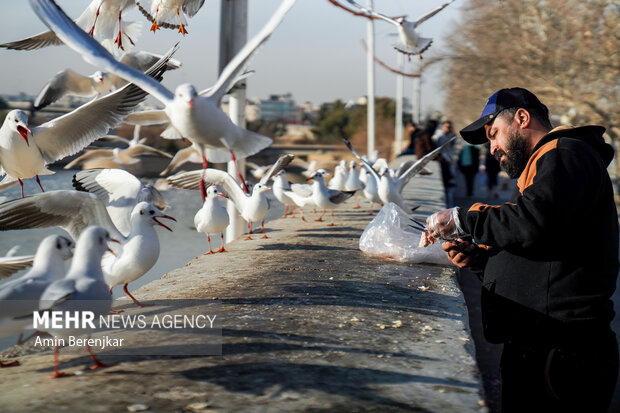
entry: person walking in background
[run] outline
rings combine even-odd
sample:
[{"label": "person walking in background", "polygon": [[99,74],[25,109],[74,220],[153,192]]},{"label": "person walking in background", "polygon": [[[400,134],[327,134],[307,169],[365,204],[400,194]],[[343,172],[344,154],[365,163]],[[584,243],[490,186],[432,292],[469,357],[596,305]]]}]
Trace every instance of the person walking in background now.
[{"label": "person walking in background", "polygon": [[489,98],[480,118],[459,132],[463,139],[472,144],[490,143],[490,150],[511,179],[517,179],[517,186],[509,202],[496,205],[477,203],[467,210],[455,208],[438,211],[426,220],[429,239],[444,239],[443,248],[452,262],[459,268],[468,267],[482,276],[481,309],[484,334],[490,343],[504,343],[501,360],[502,394],[502,412],[606,412],[612,399],[618,373],[618,350],[616,337],[610,325],[615,313],[611,298],[616,288],[618,272],[619,228],[613,188],[607,168],[614,156],[614,148],[603,139],[605,128],[598,126],[552,128],[547,107],[532,93],[522,88],[500,89]]},{"label": "person walking in background", "polygon": [[476,146],[469,144],[464,145],[459,154],[458,165],[459,170],[463,173],[465,179],[467,196],[473,196],[474,190],[474,180],[479,168],[479,161],[480,151]]},{"label": "person walking in background", "polygon": [[491,154],[490,145],[486,144],[485,168],[487,176],[487,186],[488,192],[486,197],[496,199],[499,197],[498,192],[498,176],[500,169],[500,164],[498,160]]},{"label": "person walking in background", "polygon": [[[449,208],[455,206],[454,199],[454,191],[456,184],[455,179],[454,142],[442,151],[437,158],[441,167],[441,173],[444,189],[446,207]],[[439,129],[441,132],[436,141],[436,146],[439,147],[451,139],[455,136],[452,125],[451,120],[446,120],[442,125],[441,129]]]},{"label": "person walking in background", "polygon": [[413,136],[414,147],[414,151],[418,159],[420,159],[434,149],[433,144],[431,138],[435,132],[437,125],[437,121],[431,119],[427,121],[424,129],[418,130],[416,132]]},{"label": "person walking in background", "polygon": [[415,153],[414,144],[415,146],[415,141],[414,137],[417,130],[416,124],[413,121],[409,120],[406,125],[409,130],[409,143],[407,147],[398,156],[412,155]]}]

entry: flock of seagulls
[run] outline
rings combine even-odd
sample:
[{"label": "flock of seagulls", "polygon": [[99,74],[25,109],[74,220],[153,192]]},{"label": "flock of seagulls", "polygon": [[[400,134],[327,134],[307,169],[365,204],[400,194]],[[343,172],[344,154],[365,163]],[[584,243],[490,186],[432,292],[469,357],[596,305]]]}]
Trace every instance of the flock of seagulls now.
[{"label": "flock of seagulls", "polygon": [[[297,207],[304,222],[303,208],[307,206],[323,212],[315,220],[320,222],[329,210],[333,220],[327,225],[334,225],[334,210],[352,197],[364,197],[372,203],[394,202],[406,210],[401,192],[406,183],[440,152],[443,146],[414,163],[406,163],[397,172],[388,168],[385,160],[370,161],[361,157],[346,143],[361,163],[343,161],[336,168],[330,181],[326,182],[330,172],[311,162],[303,173],[312,184],[290,184],[285,171],[295,157],[290,154],[282,155],[273,165],[255,168],[256,185],[246,182],[239,170],[234,175],[209,167],[209,163],[235,162],[261,151],[272,143],[271,139],[235,125],[220,108],[221,99],[239,82],[251,74],[246,69],[249,60],[280,24],[296,0],[284,0],[265,25],[238,53],[224,69],[213,86],[200,92],[191,84],[178,85],[173,92],[159,83],[167,70],[178,69],[182,64],[172,59],[178,44],[162,56],[141,52],[119,53],[127,43],[134,45],[136,37],[131,31],[132,24],[122,20],[124,11],[135,5],[152,21],[151,29],[176,28],[186,35],[186,16],[193,17],[203,5],[204,0],[94,0],[77,20],[73,21],[51,0],[29,0],[33,10],[51,31],[24,40],[0,45],[7,48],[30,50],[54,44],[65,44],[98,70],[93,75],[83,76],[67,69],[54,76],[43,88],[34,105],[40,108],[50,104],[67,94],[90,96],[92,100],[69,113],[37,126],[30,125],[27,113],[18,109],[9,112],[0,130],[0,188],[20,183],[21,197],[0,203],[0,231],[59,227],[66,231],[69,237],[54,235],[43,238],[34,256],[8,256],[0,258],[0,279],[32,266],[30,270],[20,277],[0,284],[0,337],[24,332],[29,326],[29,315],[36,310],[74,310],[96,302],[88,309],[102,315],[110,312],[112,288],[120,285],[137,307],[147,306],[131,294],[127,286],[150,270],[159,259],[160,245],[156,227],[172,230],[163,220],[177,221],[165,211],[170,207],[160,192],[122,169],[87,169],[75,174],[72,183],[74,190],[44,191],[39,175],[53,174],[46,165],[80,152],[96,141],[116,141],[128,146],[124,149],[91,149],[71,163],[70,168],[92,158],[108,157],[120,164],[131,164],[137,154],[155,151],[140,140],[140,126],[162,124],[167,126],[162,136],[168,139],[188,139],[193,145],[178,152],[162,174],[167,176],[187,160],[202,162],[202,169],[169,176],[166,182],[173,187],[199,191],[204,203],[193,218],[196,230],[206,235],[210,254],[225,252],[223,231],[230,223],[228,212],[220,202],[222,197],[229,198],[248,225],[247,239],[251,239],[254,224],[260,224],[260,234],[266,239],[265,222],[276,217],[293,215]],[[133,140],[128,141],[108,133],[123,122],[135,126]],[[138,106],[148,94],[156,98],[164,109],[138,112]],[[24,196],[23,179],[35,178],[42,192]],[[60,337],[88,332],[50,329],[47,333]],[[54,378],[66,376],[58,368],[58,347],[54,351]],[[214,251],[211,245],[211,236],[220,233],[222,247]],[[105,367],[88,348],[96,368]],[[0,362],[0,368],[18,364]],[[67,272],[64,263],[70,259],[71,263]]]}]

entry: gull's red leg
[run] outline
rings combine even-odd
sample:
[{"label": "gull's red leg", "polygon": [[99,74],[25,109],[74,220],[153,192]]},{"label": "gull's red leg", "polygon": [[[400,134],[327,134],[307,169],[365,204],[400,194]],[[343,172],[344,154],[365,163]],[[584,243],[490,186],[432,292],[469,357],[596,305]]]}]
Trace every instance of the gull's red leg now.
[{"label": "gull's red leg", "polygon": [[207,255],[212,254],[215,252],[212,249],[210,242],[210,237],[208,233],[207,236],[209,248],[209,251],[204,253],[203,255]]},{"label": "gull's red leg", "polygon": [[222,231],[221,236],[221,248],[215,252],[227,252],[227,251],[224,246],[224,235]]},{"label": "gull's red leg", "polygon": [[93,36],[96,23],[97,20],[99,15],[101,4],[102,6],[103,1],[104,0],[102,0],[96,11],[95,19],[91,28],[89,32],[87,33],[91,36]]},{"label": "gull's red leg", "polygon": [[246,194],[249,194],[250,192],[245,182],[245,180],[240,171],[239,166],[238,168],[238,163],[233,151],[232,150],[230,151],[232,160],[233,161],[238,174],[238,178],[241,185],[242,185],[243,189]]},{"label": "gull's red leg", "polygon": [[140,308],[147,306],[151,306],[154,304],[145,304],[140,302],[130,293],[129,292],[127,288],[128,284],[127,282],[126,284],[124,284],[123,290],[133,301],[136,306]]},{"label": "gull's red leg", "polygon": [[35,175],[35,177],[36,181],[40,188],[41,188],[42,192],[45,192],[42,186],[38,175]]},{"label": "gull's red leg", "polygon": [[180,27],[178,32],[181,33],[182,33],[183,36],[188,33],[186,29],[184,28],[181,17],[180,16],[178,7],[177,6],[176,13],[177,15],[180,23]]},{"label": "gull's red leg", "polygon": [[54,379],[64,377],[74,376],[76,374],[72,373],[68,373],[60,372],[59,369],[59,359],[58,355],[59,349],[57,345],[56,344],[54,351],[54,373],[48,377]]}]

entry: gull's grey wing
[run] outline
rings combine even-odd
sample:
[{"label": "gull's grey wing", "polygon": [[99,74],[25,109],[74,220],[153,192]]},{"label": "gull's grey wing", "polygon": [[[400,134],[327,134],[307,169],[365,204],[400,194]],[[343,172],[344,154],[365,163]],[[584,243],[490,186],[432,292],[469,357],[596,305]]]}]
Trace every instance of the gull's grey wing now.
[{"label": "gull's grey wing", "polygon": [[[130,52],[125,54],[119,61],[122,62],[143,72],[148,69],[164,56],[144,51],[138,51],[136,52]],[[117,89],[125,85],[127,81],[121,77],[111,73],[109,75],[110,81]],[[170,59],[167,64],[167,70],[175,70],[181,67],[182,63],[174,59]]]},{"label": "gull's grey wing", "polygon": [[205,1],[206,0],[185,0],[183,4],[182,9],[185,14],[190,17],[193,17],[199,10],[203,5]]},{"label": "gull's grey wing", "polygon": [[17,256],[15,257],[0,257],[0,279],[7,278],[16,272],[31,267],[35,256]]},{"label": "gull's grey wing", "polygon": [[286,14],[294,4],[296,0],[284,0],[265,26],[251,39],[245,45],[226,66],[222,71],[217,81],[208,93],[207,96],[211,97],[218,105],[222,98],[228,91],[249,60],[256,51],[270,36],[283,19]]},{"label": "gull's grey wing", "polygon": [[362,6],[356,2],[352,0],[346,0],[349,4],[358,9],[368,16],[376,18],[381,19],[387,22],[395,25],[399,27],[400,23],[390,17],[387,16]]},{"label": "gull's grey wing", "polygon": [[189,146],[189,147],[179,150],[174,156],[165,170],[160,173],[160,176],[165,176],[179,168],[179,167],[185,163],[190,162],[199,163],[203,161],[200,155],[193,146]]},{"label": "gull's grey wing", "polygon": [[416,27],[422,23],[435,15],[441,11],[446,7],[451,4],[454,0],[452,0],[430,11],[424,15],[420,17],[415,21],[415,25]]},{"label": "gull's grey wing", "polygon": [[329,190],[329,199],[332,203],[337,204],[339,204],[343,202],[352,197],[355,193],[355,191],[347,191]]},{"label": "gull's grey wing", "polygon": [[401,191],[402,189],[412,177],[419,173],[428,163],[437,157],[442,150],[456,139],[456,136],[455,136],[434,150],[430,152],[417,161],[406,171],[398,178],[398,190]]},{"label": "gull's grey wing", "polygon": [[61,98],[67,94],[72,94],[82,96],[90,96],[95,94],[92,85],[91,79],[87,76],[81,75],[70,69],[65,69],[57,74],[44,85],[34,102],[34,109],[38,110],[45,107]]},{"label": "gull's grey wing", "polygon": [[396,177],[400,177],[406,171],[416,162],[412,160],[408,160],[408,161],[403,162],[399,167],[396,172]]},{"label": "gull's grey wing", "polygon": [[292,161],[296,157],[292,154],[286,154],[279,157],[278,159],[270,169],[260,180],[260,184],[266,185],[272,177],[276,175],[279,171],[287,167]]},{"label": "gull's grey wing", "polygon": [[343,140],[345,144],[354,155],[355,156],[365,165],[367,170],[376,178],[378,183],[380,181],[380,177],[376,171],[373,168],[371,164],[357,153],[353,148],[349,141],[345,138],[343,138]]},{"label": "gull's grey wing", "polygon": [[[173,100],[173,93],[168,90],[157,81],[134,68],[118,61],[99,43],[86,33],[59,8],[53,0],[30,0],[31,7],[43,22],[68,46],[81,54],[84,60],[102,70],[114,73],[137,85],[163,103],[166,104]],[[169,58],[176,49],[175,45],[167,55]]]},{"label": "gull's grey wing", "polygon": [[112,158],[114,154],[113,150],[109,149],[95,149],[91,150],[86,150],[85,153],[74,159],[70,162],[65,165],[63,169],[73,169],[77,166],[87,161],[95,159],[108,158]]},{"label": "gull's grey wing", "polygon": [[50,46],[58,46],[63,44],[63,41],[58,38],[54,32],[50,30],[45,32],[22,40],[6,43],[0,44],[0,46],[10,50],[34,50]]},{"label": "gull's grey wing", "polygon": [[61,227],[70,234],[73,239],[77,239],[82,230],[91,225],[98,225],[107,229],[112,237],[121,240],[125,238],[114,225],[103,202],[94,194],[70,190],[60,190],[58,191],[51,191],[5,202],[0,205],[0,231],[39,228]]},{"label": "gull's grey wing", "polygon": [[[37,144],[45,160],[50,163],[76,153],[95,140],[104,135],[111,129],[120,124],[125,116],[131,112],[141,102],[145,99],[146,93],[136,85],[128,84],[122,88],[105,96],[89,102],[69,113],[54,119],[32,129]],[[166,69],[167,59],[171,56],[167,55],[166,58],[162,59],[148,71],[147,75],[154,77],[153,81],[161,80]]]}]

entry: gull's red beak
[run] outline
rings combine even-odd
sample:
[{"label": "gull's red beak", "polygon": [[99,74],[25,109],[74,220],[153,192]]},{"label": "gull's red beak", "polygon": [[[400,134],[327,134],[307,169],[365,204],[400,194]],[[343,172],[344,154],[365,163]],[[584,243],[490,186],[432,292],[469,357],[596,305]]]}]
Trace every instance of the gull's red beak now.
[{"label": "gull's red beak", "polygon": [[27,126],[19,125],[18,124],[17,129],[18,133],[21,135],[26,142],[29,147],[28,134],[32,132],[31,131]]},{"label": "gull's red beak", "polygon": [[269,187],[265,186],[264,189],[266,191],[271,190],[271,187]]},{"label": "gull's red beak", "polygon": [[109,248],[106,250],[116,257],[116,253],[110,248]]},{"label": "gull's red beak", "polygon": [[307,181],[310,181],[314,178],[310,177],[309,177],[308,176]]},{"label": "gull's red beak", "polygon": [[224,198],[228,198],[227,197],[225,194],[221,193],[217,195]]},{"label": "gull's red beak", "polygon": [[192,108],[193,108],[194,103],[193,99],[190,99],[188,102],[189,107]]},{"label": "gull's red beak", "polygon": [[167,226],[159,221],[157,218],[163,218],[170,219],[176,222],[177,220],[174,218],[170,216],[166,215],[163,215],[159,217],[153,217],[153,220],[159,225],[172,232],[172,229]]}]

